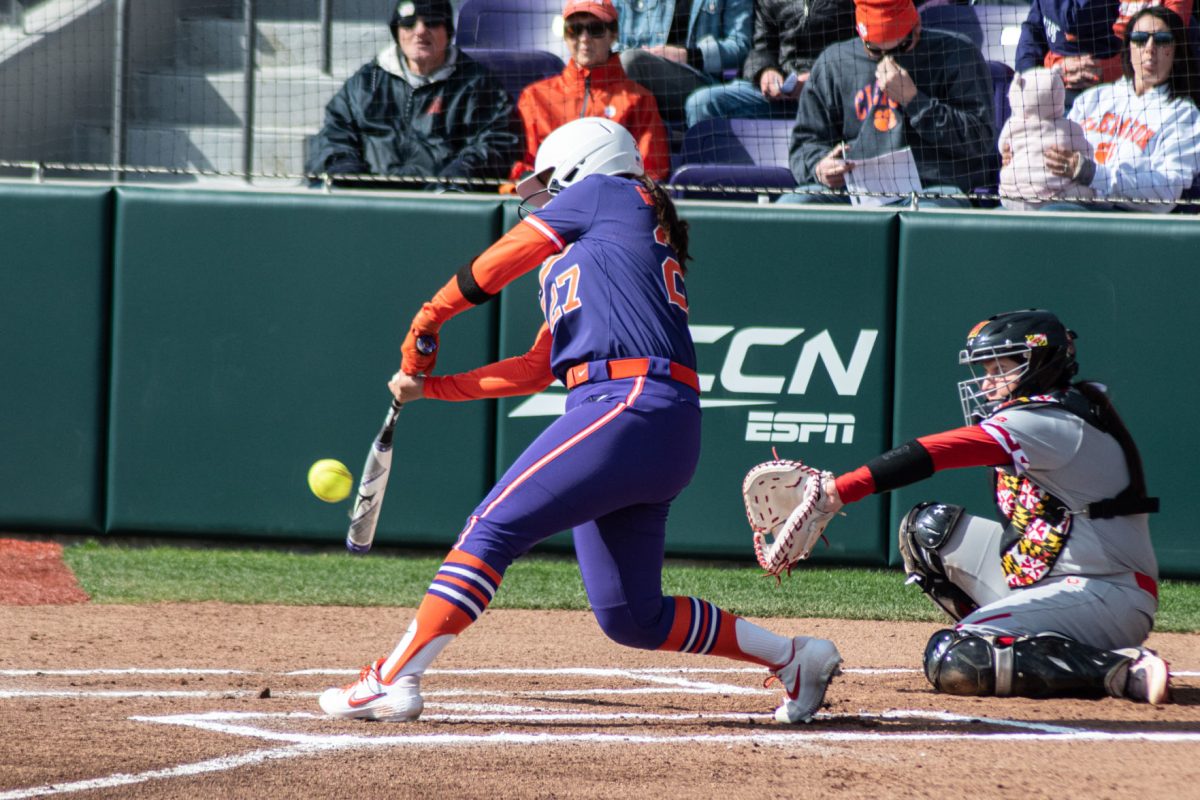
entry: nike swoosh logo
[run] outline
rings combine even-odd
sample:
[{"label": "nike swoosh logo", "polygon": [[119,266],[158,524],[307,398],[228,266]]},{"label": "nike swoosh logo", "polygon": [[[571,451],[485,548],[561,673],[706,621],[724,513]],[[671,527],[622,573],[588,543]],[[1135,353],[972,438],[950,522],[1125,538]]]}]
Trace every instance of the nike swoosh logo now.
[{"label": "nike swoosh logo", "polygon": [[352,697],[347,699],[347,704],[352,708],[358,708],[374,700],[384,696],[384,693],[376,693],[376,694],[363,698],[356,698]]}]

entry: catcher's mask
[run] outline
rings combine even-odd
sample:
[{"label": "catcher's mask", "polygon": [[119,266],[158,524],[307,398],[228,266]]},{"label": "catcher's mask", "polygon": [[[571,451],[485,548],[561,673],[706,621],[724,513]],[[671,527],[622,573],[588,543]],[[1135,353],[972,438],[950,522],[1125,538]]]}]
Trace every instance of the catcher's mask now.
[{"label": "catcher's mask", "polygon": [[[1042,394],[1066,388],[1079,369],[1075,359],[1075,332],[1068,329],[1051,311],[1029,309],[995,315],[976,325],[967,336],[966,346],[959,354],[959,363],[968,367],[973,377],[958,383],[959,394],[965,421],[969,426],[990,415],[1000,403],[1010,398]],[[1016,364],[1010,367],[1001,366],[1000,358],[1012,359]],[[990,374],[986,367],[989,363],[994,365]]]},{"label": "catcher's mask", "polygon": [[518,212],[522,218],[534,208],[540,208],[562,190],[592,174],[640,176],[644,174],[643,161],[633,136],[621,125],[606,119],[594,117],[584,117],[569,122],[552,131],[539,146],[532,175],[519,183],[515,191],[523,199]]}]

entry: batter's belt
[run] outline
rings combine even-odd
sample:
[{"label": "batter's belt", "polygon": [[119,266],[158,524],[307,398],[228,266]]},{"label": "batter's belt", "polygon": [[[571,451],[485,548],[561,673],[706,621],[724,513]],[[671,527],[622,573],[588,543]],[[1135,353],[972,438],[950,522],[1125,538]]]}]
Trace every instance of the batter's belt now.
[{"label": "batter's belt", "polygon": [[698,376],[694,370],[665,358],[657,357],[609,359],[581,363],[569,368],[565,382],[568,389],[587,383],[647,376],[668,378],[683,384],[700,393],[700,386]]}]

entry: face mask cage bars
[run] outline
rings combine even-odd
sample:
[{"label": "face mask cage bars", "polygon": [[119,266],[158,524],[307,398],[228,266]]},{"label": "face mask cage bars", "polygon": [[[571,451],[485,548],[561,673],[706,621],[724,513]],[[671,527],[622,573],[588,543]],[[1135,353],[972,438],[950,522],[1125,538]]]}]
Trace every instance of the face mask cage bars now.
[{"label": "face mask cage bars", "polygon": [[[995,391],[997,384],[1016,388],[1028,371],[1031,349],[1025,344],[1005,344],[1005,345],[962,350],[959,354],[959,363],[968,367],[972,377],[958,383],[959,398],[966,424],[970,425],[989,415],[990,411],[1003,398],[988,399],[988,394]],[[1019,363],[1010,369],[1002,370],[998,362],[1000,358],[1014,359]],[[996,364],[994,373],[988,373],[985,366],[988,362]],[[983,387],[985,382],[989,383],[988,388]]]}]

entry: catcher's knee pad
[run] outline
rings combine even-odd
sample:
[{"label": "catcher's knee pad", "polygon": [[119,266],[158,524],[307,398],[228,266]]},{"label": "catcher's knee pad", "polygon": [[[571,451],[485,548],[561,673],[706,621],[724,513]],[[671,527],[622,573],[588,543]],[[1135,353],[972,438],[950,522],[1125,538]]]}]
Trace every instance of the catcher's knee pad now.
[{"label": "catcher's knee pad", "polygon": [[952,694],[1039,697],[1060,696],[1122,696],[1128,663],[1133,659],[1125,654],[1097,649],[1060,635],[1051,633],[1020,637],[1002,636],[984,636],[952,630],[942,630],[933,635],[926,646],[924,668],[927,679],[935,689]]},{"label": "catcher's knee pad", "polygon": [[924,672],[933,689],[950,694],[963,695],[990,695],[994,693],[996,672],[994,662],[994,652],[991,642],[986,638],[949,629],[944,629],[934,634],[926,644],[924,659]]},{"label": "catcher's knee pad", "polygon": [[964,592],[947,578],[939,551],[944,546],[964,512],[964,507],[948,504],[925,502],[913,507],[901,522],[898,531],[898,544],[909,583],[915,583],[930,597],[933,602],[947,612],[957,622],[977,608],[977,604]]}]

